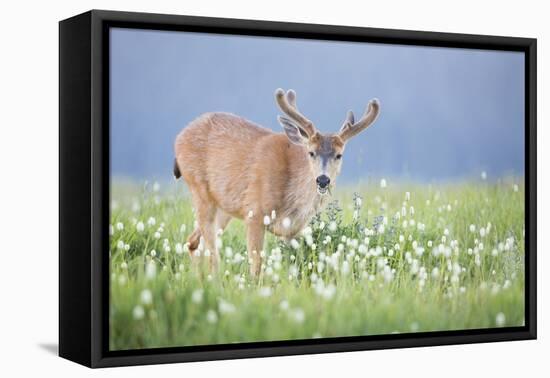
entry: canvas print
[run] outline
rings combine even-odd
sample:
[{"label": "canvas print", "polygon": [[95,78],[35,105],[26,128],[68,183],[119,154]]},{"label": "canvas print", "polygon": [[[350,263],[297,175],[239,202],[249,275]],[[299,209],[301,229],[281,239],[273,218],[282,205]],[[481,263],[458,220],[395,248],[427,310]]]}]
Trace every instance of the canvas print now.
[{"label": "canvas print", "polygon": [[523,326],[525,322],[525,74],[525,56],[520,52],[185,32],[111,28],[109,34],[110,217],[109,234],[109,349],[113,351],[143,349],[496,328]]}]

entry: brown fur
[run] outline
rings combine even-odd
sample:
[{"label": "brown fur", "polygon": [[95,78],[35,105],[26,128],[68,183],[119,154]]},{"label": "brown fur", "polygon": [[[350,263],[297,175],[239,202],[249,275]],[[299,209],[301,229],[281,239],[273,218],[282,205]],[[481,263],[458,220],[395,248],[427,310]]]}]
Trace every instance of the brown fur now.
[{"label": "brown fur", "polygon": [[[212,271],[218,268],[219,255],[216,246],[216,231],[224,229],[231,218],[243,219],[247,227],[247,248],[251,263],[250,270],[252,275],[257,276],[260,271],[265,229],[284,238],[291,238],[299,232],[326,201],[327,197],[318,193],[316,183],[319,164],[307,154],[310,150],[320,155],[324,153],[334,156],[343,152],[345,143],[339,135],[322,135],[317,132],[303,145],[292,143],[286,135],[272,132],[238,116],[226,113],[207,113],[194,120],[180,132],[175,141],[176,160],[174,170],[176,178],[181,175],[189,187],[198,225],[188,239],[189,249],[192,255],[199,246],[202,237],[205,249],[211,252],[210,264]],[[339,171],[340,164],[333,157],[330,169],[335,179]],[[273,210],[277,217],[266,227],[263,222],[265,216],[271,216]],[[288,217],[291,221],[290,227],[283,227],[283,220]]]}]

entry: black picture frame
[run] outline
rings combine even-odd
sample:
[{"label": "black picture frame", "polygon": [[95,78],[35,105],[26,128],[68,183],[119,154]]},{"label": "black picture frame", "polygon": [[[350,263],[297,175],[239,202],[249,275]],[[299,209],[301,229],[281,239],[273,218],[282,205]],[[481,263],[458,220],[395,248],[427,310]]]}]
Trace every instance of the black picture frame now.
[{"label": "black picture frame", "polygon": [[[59,25],[59,220],[59,356],[90,367],[101,367],[304,354],[471,343],[536,339],[536,78],[536,39],[320,25],[213,18],[93,10],[62,21]],[[114,26],[144,29],[172,30],[227,34],[265,36],[394,44],[519,51],[525,53],[525,181],[526,187],[525,326],[519,327],[320,339],[149,349],[126,351],[108,351],[109,264],[108,260],[109,188],[109,28]]]}]

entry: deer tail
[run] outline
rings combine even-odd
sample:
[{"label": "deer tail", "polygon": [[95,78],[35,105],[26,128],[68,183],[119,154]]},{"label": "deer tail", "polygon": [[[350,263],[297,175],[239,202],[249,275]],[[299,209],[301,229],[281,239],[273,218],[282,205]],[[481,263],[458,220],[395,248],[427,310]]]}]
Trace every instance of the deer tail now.
[{"label": "deer tail", "polygon": [[180,178],[181,177],[181,173],[178,166],[177,159],[174,159],[173,172],[173,174],[176,180]]}]

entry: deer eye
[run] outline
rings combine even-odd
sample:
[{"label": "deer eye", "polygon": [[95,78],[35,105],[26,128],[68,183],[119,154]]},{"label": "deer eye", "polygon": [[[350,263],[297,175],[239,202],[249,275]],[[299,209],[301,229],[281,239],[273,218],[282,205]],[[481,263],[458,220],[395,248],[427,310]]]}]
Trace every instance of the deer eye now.
[{"label": "deer eye", "polygon": [[338,160],[342,158],[342,154],[338,154],[334,157]]},{"label": "deer eye", "polygon": [[315,157],[315,153],[311,151],[310,150],[309,155],[312,159],[313,158]]}]

